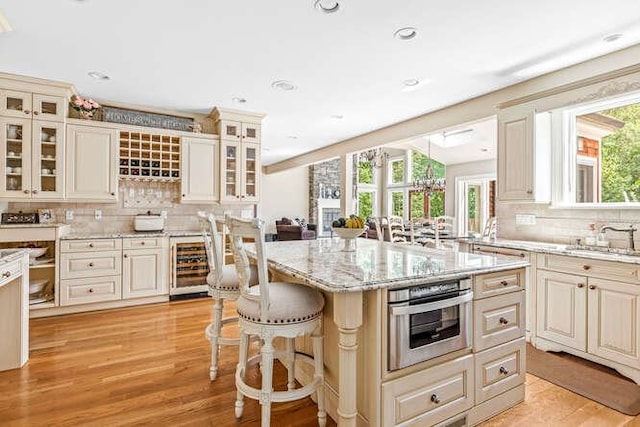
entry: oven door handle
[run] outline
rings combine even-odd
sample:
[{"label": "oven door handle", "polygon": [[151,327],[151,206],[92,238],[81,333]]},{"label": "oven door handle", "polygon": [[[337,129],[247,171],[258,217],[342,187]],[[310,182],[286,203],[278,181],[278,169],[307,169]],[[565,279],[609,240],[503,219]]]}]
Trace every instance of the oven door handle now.
[{"label": "oven door handle", "polygon": [[473,292],[469,292],[469,293],[456,297],[448,299],[416,305],[390,306],[390,314],[394,316],[405,315],[409,315],[431,311],[445,308],[469,302],[473,297]]}]

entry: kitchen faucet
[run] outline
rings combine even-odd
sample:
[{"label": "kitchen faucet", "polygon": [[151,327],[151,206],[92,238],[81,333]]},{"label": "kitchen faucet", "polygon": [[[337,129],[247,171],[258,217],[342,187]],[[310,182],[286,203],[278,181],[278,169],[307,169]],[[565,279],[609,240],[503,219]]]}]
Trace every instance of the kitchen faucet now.
[{"label": "kitchen faucet", "polygon": [[638,230],[632,226],[634,225],[632,224],[627,228],[617,228],[610,226],[604,226],[600,228],[600,233],[604,233],[606,230],[610,230],[620,232],[627,232],[629,241],[628,245],[628,249],[632,251],[636,250],[635,249],[634,242],[634,232]]}]

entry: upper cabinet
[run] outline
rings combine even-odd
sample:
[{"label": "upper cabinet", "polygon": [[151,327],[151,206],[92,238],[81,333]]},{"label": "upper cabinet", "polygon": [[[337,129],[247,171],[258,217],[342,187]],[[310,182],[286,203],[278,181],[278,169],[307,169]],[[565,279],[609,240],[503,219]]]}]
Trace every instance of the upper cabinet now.
[{"label": "upper cabinet", "polygon": [[6,199],[31,199],[58,200],[63,198],[63,164],[65,131],[63,123],[22,118],[0,117],[0,166],[4,171],[0,178],[0,197]]},{"label": "upper cabinet", "polygon": [[1,98],[0,111],[0,115],[8,117],[23,118],[30,118],[53,121],[63,122],[67,115],[67,105],[68,101],[66,97],[55,96],[28,92],[9,90],[0,90]]},{"label": "upper cabinet", "polygon": [[498,200],[503,202],[508,201],[535,201],[535,195],[534,191],[535,153],[534,147],[535,139],[535,109],[531,106],[517,106],[501,110],[498,114],[498,159],[497,170]]},{"label": "upper cabinet", "polygon": [[263,115],[231,110],[224,110],[216,108],[212,114],[212,118],[216,121],[216,126],[221,138],[220,147],[220,202],[258,203],[260,199],[260,189],[259,185],[261,172],[260,147],[261,135],[261,122]]},{"label": "upper cabinet", "polygon": [[191,203],[202,202],[210,202],[218,200],[219,179],[217,174],[219,157],[218,150],[217,141],[209,139],[184,137],[181,142],[181,202]]},{"label": "upper cabinet", "polygon": [[118,132],[114,129],[92,126],[67,125],[66,174],[66,199],[79,199],[97,202],[115,202],[117,198],[117,164]]}]

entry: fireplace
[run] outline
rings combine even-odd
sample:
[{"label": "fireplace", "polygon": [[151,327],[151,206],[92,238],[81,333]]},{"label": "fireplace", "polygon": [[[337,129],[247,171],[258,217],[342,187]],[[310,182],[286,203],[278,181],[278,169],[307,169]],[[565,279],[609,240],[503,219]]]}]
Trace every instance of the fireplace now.
[{"label": "fireplace", "polygon": [[318,236],[331,236],[331,225],[333,221],[340,217],[340,199],[330,199],[321,198],[317,199],[318,213],[318,217],[317,232]]}]

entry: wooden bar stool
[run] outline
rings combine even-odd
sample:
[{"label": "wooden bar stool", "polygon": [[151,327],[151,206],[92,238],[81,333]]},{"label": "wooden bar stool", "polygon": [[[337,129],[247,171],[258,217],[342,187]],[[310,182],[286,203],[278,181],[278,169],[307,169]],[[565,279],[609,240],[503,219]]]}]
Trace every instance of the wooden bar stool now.
[{"label": "wooden bar stool", "polygon": [[[324,402],[324,378],[322,320],[322,312],[324,305],[324,298],[316,289],[299,284],[284,282],[268,282],[268,277],[264,238],[264,222],[259,219],[246,220],[227,216],[226,223],[228,228],[238,276],[240,281],[240,295],[237,301],[237,310],[239,315],[240,343],[239,360],[236,371],[235,380],[237,391],[237,399],[235,405],[235,416],[241,418],[243,410],[243,400],[245,396],[259,401],[261,405],[261,426],[266,427],[270,425],[271,402],[285,402],[299,399],[316,393],[318,409],[318,424],[323,427],[326,423],[326,415]],[[273,339],[280,336],[286,340],[286,349],[283,359],[288,372],[288,391],[274,391],[272,385],[274,350]],[[310,364],[314,369],[313,380],[299,389],[295,389],[294,366],[296,362]],[[246,364],[256,361],[260,358],[262,381],[260,390],[245,383]],[[254,240],[259,286],[250,286],[251,270],[247,253],[243,242],[244,238]],[[314,357],[294,353],[294,338],[303,335],[311,335]],[[257,335],[262,341],[260,355],[248,360],[249,335]]]},{"label": "wooden bar stool", "polygon": [[[224,248],[221,233],[218,233],[214,215],[202,212],[197,212],[204,240],[208,265],[210,271],[207,277],[208,293],[214,300],[212,312],[212,321],[205,329],[205,334],[211,344],[210,381],[215,380],[217,376],[220,345],[239,345],[239,338],[225,338],[221,336],[222,326],[232,322],[237,322],[238,317],[222,318],[224,300],[236,301],[240,294],[239,282],[234,265],[225,265],[223,260]],[[251,278],[251,283],[257,283],[257,271],[254,266]]]}]

